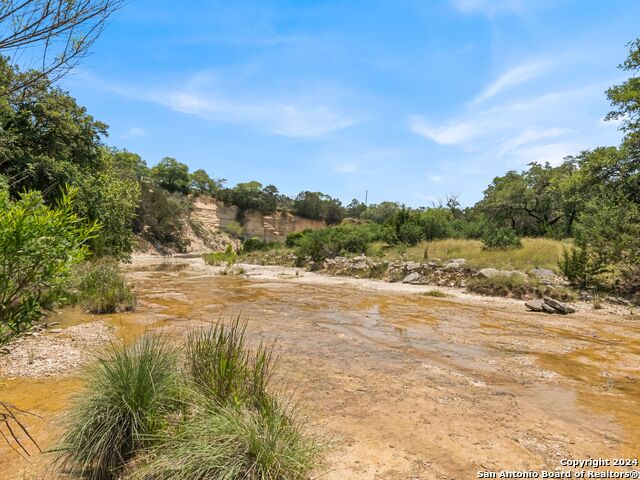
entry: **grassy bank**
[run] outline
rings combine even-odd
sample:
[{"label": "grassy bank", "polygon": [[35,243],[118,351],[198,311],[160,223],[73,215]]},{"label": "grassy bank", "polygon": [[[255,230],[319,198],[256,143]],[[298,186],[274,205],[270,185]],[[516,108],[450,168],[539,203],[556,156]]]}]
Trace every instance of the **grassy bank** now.
[{"label": "grassy bank", "polygon": [[[527,271],[533,268],[546,268],[558,272],[558,263],[563,251],[570,243],[546,238],[522,238],[522,248],[499,250],[491,250],[483,249],[483,244],[480,240],[449,239],[426,242],[422,242],[414,246],[389,246],[381,242],[372,243],[366,250],[366,254],[382,261],[407,261],[424,262],[436,259],[445,262],[452,259],[465,258],[469,266],[479,269],[489,267],[504,270],[518,270]],[[283,245],[267,249],[240,253],[239,261],[258,264],[273,264],[294,263],[286,256],[298,253],[297,248],[290,248]],[[346,253],[345,256],[354,256],[356,253]]]},{"label": "grassy bank", "polygon": [[381,248],[382,258],[389,261],[406,260],[421,262],[436,259],[444,261],[459,258],[464,258],[470,266],[478,268],[490,267],[505,270],[518,270],[527,271],[533,268],[545,268],[557,271],[563,248],[570,244],[566,242],[544,238],[522,238],[522,248],[502,250],[485,250],[481,241],[477,240],[449,239],[426,242],[422,242],[412,247],[401,247]]}]

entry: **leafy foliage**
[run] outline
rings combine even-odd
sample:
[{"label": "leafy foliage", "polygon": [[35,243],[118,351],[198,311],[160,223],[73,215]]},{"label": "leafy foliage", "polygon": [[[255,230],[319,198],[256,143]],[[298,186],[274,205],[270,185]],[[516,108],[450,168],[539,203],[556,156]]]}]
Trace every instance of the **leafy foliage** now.
[{"label": "leafy foliage", "polygon": [[48,207],[38,192],[24,192],[18,200],[11,200],[7,187],[0,176],[0,344],[11,336],[25,330],[35,321],[58,299],[61,289],[69,274],[72,266],[83,260],[89,253],[87,243],[98,230],[98,226],[95,222],[88,225],[83,224],[73,209],[76,190],[69,190],[62,195],[55,208]]},{"label": "leafy foliage", "polygon": [[506,228],[487,227],[482,237],[483,248],[488,249],[510,249],[523,247],[520,239],[514,230]]}]

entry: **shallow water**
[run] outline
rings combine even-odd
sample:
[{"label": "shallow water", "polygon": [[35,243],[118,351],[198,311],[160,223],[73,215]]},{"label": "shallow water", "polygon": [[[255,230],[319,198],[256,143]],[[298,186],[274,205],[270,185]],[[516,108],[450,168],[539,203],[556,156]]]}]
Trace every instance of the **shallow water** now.
[{"label": "shallow water", "polygon": [[[292,280],[258,281],[234,277],[214,276],[196,260],[170,263],[126,267],[126,273],[138,289],[139,309],[133,313],[103,316],[119,337],[130,341],[146,331],[162,330],[178,339],[193,327],[239,315],[248,320],[251,339],[275,341],[282,356],[281,374],[301,386],[297,389],[319,429],[340,440],[332,446],[328,456],[328,478],[457,478],[485,468],[557,468],[559,458],[638,456],[640,441],[640,324],[632,320],[584,314],[564,317],[532,314],[502,306],[470,304],[407,293],[388,293],[338,285],[324,285]],[[57,430],[54,417],[68,406],[69,399],[82,385],[73,370],[58,378],[0,380],[0,398],[43,417],[26,421],[43,448],[48,447]],[[0,478],[22,478],[23,472],[39,472],[0,443]],[[70,308],[55,317],[64,327],[94,321],[95,317]],[[43,458],[35,453],[32,464],[40,465]]]}]

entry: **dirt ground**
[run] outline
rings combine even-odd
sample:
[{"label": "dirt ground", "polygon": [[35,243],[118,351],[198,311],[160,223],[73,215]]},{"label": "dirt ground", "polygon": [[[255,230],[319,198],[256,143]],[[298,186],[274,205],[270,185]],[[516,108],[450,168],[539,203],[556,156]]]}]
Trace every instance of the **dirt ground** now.
[{"label": "dirt ground", "polygon": [[[318,476],[328,479],[439,479],[478,478],[477,471],[524,470],[563,470],[561,459],[638,458],[640,450],[640,319],[622,308],[595,311],[587,304],[580,304],[575,315],[565,316],[526,312],[521,301],[480,297],[442,288],[453,297],[439,299],[423,295],[433,288],[324,276],[287,268],[244,266],[249,278],[223,276],[197,259],[165,259],[138,258],[125,272],[139,293],[138,312],[95,317],[71,309],[56,316],[65,332],[43,333],[45,338],[73,340],[75,349],[97,351],[95,343],[85,348],[83,338],[122,337],[131,339],[147,330],[163,330],[179,338],[191,327],[240,315],[247,320],[251,339],[275,341],[281,355],[280,378],[305,405],[311,428],[327,440],[326,461]],[[46,368],[47,376],[36,374],[40,355],[24,353],[44,342],[38,337],[26,340],[0,362],[0,397],[44,418],[25,418],[42,447],[47,448],[60,427],[54,420],[68,405],[69,398],[82,386],[77,374],[85,356],[58,363],[57,371]],[[0,479],[27,478],[57,478],[48,462],[49,456],[34,453],[29,464],[0,442]],[[74,333],[74,325],[96,326],[96,335]],[[20,368],[26,360],[32,367]]]}]

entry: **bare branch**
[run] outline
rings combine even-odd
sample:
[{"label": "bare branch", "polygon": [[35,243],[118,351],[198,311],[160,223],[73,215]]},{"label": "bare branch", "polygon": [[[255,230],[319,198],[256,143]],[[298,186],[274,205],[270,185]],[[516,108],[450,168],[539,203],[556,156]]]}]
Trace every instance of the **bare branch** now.
[{"label": "bare branch", "polygon": [[50,77],[52,82],[58,80],[77,64],[87,53],[102,31],[109,17],[122,7],[126,0],[2,0],[0,4],[0,53],[10,56],[15,65],[20,58],[20,67],[40,65],[36,68],[29,68],[29,73],[21,82],[0,93],[3,96],[27,87],[44,77]]}]

